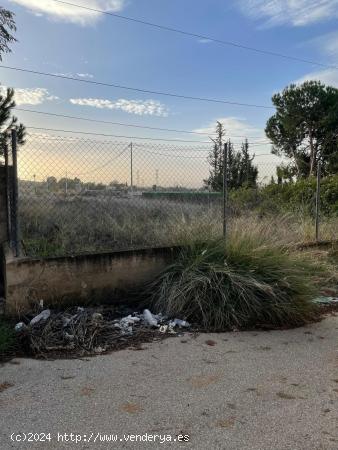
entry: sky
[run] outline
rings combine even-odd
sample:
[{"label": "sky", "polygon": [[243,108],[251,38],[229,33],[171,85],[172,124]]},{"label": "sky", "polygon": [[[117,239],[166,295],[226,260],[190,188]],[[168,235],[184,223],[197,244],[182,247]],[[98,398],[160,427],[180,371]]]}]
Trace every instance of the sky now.
[{"label": "sky", "polygon": [[[2,6],[14,12],[16,16],[18,42],[12,45],[13,53],[4,56],[2,64],[75,77],[79,79],[117,84],[155,91],[171,92],[188,96],[212,98],[236,102],[271,106],[271,96],[293,82],[316,79],[338,87],[338,70],[266,55],[231,46],[225,46],[203,39],[176,34],[106,15],[49,0],[3,0]],[[337,66],[338,52],[338,0],[121,0],[72,0],[76,4],[151,22],[252,47]],[[144,126],[179,129],[211,133],[217,120],[224,123],[228,136],[238,143],[246,135],[255,144],[250,151],[256,155],[270,153],[270,146],[263,144],[265,123],[274,110],[181,99],[47,77],[7,70],[0,67],[1,85],[15,87],[17,107],[41,111]],[[27,126],[139,137],[201,141],[210,141],[209,136],[173,133],[54,117],[16,111],[16,115]],[[275,165],[273,156],[261,157],[260,161]],[[164,153],[176,142],[161,143]],[[162,173],[165,165],[154,163]],[[184,183],[184,173],[176,183]],[[201,154],[196,151],[190,154],[196,157]],[[41,170],[41,177],[46,176],[46,170]],[[121,176],[127,178],[127,168]],[[70,136],[59,131],[59,136]],[[178,163],[173,170],[182,168]]]}]

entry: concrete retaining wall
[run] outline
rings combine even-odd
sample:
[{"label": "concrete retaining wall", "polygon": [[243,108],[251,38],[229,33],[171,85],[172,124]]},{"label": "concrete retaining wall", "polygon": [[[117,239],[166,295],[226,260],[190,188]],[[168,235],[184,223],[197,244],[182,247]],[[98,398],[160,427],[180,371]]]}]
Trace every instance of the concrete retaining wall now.
[{"label": "concrete retaining wall", "polygon": [[24,258],[14,258],[8,251],[6,257],[6,278],[5,282],[6,300],[6,314],[24,313],[35,303],[42,299],[45,305],[66,304],[77,304],[90,302],[111,303],[117,302],[127,296],[129,292],[136,289],[157,276],[173,259],[178,249],[174,248],[157,248],[153,249],[138,250],[109,253],[38,259]]}]

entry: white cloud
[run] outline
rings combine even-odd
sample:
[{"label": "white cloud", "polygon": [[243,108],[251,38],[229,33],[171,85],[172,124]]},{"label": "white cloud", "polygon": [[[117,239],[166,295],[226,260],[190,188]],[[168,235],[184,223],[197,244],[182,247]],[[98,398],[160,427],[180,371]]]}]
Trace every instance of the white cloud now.
[{"label": "white cloud", "polygon": [[333,60],[334,65],[338,56],[338,32],[336,31],[314,38],[306,43],[315,46],[318,51],[322,53],[325,52],[328,57]]},{"label": "white cloud", "polygon": [[120,99],[113,101],[105,99],[85,98],[76,98],[74,99],[70,99],[70,103],[81,106],[88,106],[97,108],[101,109],[120,110],[124,111],[128,113],[140,115],[144,115],[159,116],[164,117],[168,116],[168,111],[167,107],[163,104],[157,101],[153,100],[134,100]]},{"label": "white cloud", "polygon": [[199,40],[198,38],[198,43],[205,44],[207,44],[213,42],[212,40],[205,38],[200,38]]},{"label": "white cloud", "polygon": [[[196,132],[207,133],[211,135],[215,133],[215,127],[217,121],[222,123],[226,131],[226,136],[230,138],[234,138],[237,140],[241,140],[241,136],[249,136],[250,140],[255,139],[266,139],[263,129],[255,127],[248,123],[246,119],[235,117],[224,117],[213,120],[208,126],[193,130]],[[240,138],[236,139],[237,136],[240,136]]]},{"label": "white cloud", "polygon": [[[51,19],[64,21],[83,25],[92,24],[101,18],[102,14],[100,12],[92,11],[65,4],[55,2],[52,0],[9,0],[12,2],[20,5],[26,8],[30,11],[39,16],[44,15]],[[76,4],[86,7],[101,10],[107,12],[117,12],[122,10],[125,4],[125,0],[76,0]]]},{"label": "white cloud", "polygon": [[[336,66],[336,62],[338,57],[338,32],[332,32],[327,34],[323,35],[309,41],[310,44],[315,46],[321,54],[326,54],[329,60],[328,65]],[[314,71],[309,72],[295,81],[296,84],[300,84],[305,81],[314,80],[320,81],[327,85],[330,85],[338,88],[338,70],[334,68],[326,68],[324,69],[318,69]]]},{"label": "white cloud", "polygon": [[329,85],[338,88],[338,71],[335,69],[323,69],[325,70],[314,71],[316,72],[311,72],[307,74],[295,81],[296,84],[300,84],[306,81],[313,80],[320,81],[327,85]]},{"label": "white cloud", "polygon": [[[58,100],[59,97],[50,94],[48,90],[44,88],[15,88],[15,101],[18,106],[23,105],[38,105],[44,103],[45,101],[49,101]],[[1,89],[5,89],[4,85]]]},{"label": "white cloud", "polygon": [[254,19],[263,20],[266,26],[275,26],[287,24],[294,26],[302,26],[338,17],[338,0],[238,0],[236,3],[244,14]]}]

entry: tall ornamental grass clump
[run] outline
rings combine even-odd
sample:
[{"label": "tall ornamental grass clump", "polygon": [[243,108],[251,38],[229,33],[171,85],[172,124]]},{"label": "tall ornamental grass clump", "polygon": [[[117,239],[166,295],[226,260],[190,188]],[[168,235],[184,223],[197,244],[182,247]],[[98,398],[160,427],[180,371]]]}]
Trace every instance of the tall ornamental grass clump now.
[{"label": "tall ornamental grass clump", "polygon": [[223,240],[212,240],[206,243],[194,242],[183,248],[175,262],[162,273],[151,286],[151,296],[153,308],[157,311],[168,315],[186,319],[206,330],[215,331],[261,327],[301,326],[316,317],[317,309],[311,301],[316,294],[314,279],[320,269],[317,264],[280,246],[264,243],[260,237],[254,235],[246,237],[241,234],[235,234],[226,245]]}]

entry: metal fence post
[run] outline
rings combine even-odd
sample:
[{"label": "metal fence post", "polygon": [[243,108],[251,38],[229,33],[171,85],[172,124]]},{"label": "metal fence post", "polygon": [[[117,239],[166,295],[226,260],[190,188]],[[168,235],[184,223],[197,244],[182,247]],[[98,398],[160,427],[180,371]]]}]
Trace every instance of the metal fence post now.
[{"label": "metal fence post", "polygon": [[10,244],[12,240],[11,219],[11,195],[10,184],[9,163],[8,148],[5,142],[4,147],[4,158],[6,174],[5,173],[6,179],[6,202],[7,224],[7,239]]},{"label": "metal fence post", "polygon": [[131,141],[130,146],[130,186],[131,194],[133,191],[133,144]]},{"label": "metal fence post", "polygon": [[226,142],[223,147],[223,237],[226,241],[227,231],[227,212],[228,192],[227,174],[228,158],[228,147]]},{"label": "metal fence post", "polygon": [[321,171],[321,165],[320,160],[317,165],[317,174],[316,195],[316,200],[315,221],[315,239],[318,243],[319,237],[320,215],[320,191]]},{"label": "metal fence post", "polygon": [[14,252],[16,257],[20,256],[19,241],[19,229],[18,206],[18,183],[17,160],[17,133],[16,129],[11,129],[12,153],[13,175],[12,186],[13,184],[13,193],[12,216],[12,225],[13,229],[12,231]]}]

